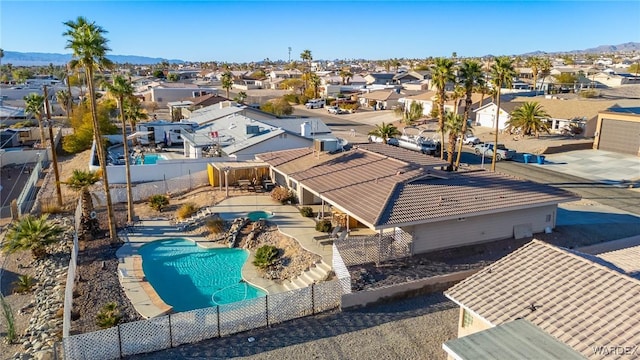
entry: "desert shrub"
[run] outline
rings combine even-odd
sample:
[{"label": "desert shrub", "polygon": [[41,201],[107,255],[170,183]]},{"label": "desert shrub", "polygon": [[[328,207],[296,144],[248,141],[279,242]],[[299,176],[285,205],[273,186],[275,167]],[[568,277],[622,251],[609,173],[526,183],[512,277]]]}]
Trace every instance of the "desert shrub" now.
[{"label": "desert shrub", "polygon": [[262,269],[266,268],[274,263],[277,258],[279,253],[278,249],[274,246],[269,245],[265,245],[257,249],[253,263],[257,267]]},{"label": "desert shrub", "polygon": [[291,93],[283,95],[283,98],[287,101],[291,103],[298,103],[298,98],[297,94]]},{"label": "desert shrub", "polygon": [[315,226],[316,231],[323,232],[330,232],[332,229],[332,225],[330,221],[328,220],[322,220],[317,223],[316,224],[316,228]]},{"label": "desert shrub", "polygon": [[17,280],[13,282],[14,288],[14,292],[19,293],[25,293],[30,292],[35,284],[35,280],[32,276],[28,275],[20,275]]},{"label": "desert shrub", "polygon": [[205,222],[205,225],[209,232],[213,234],[219,234],[223,232],[224,232],[224,222],[222,219],[218,218],[213,218],[215,219],[210,219]]},{"label": "desert shrub", "polygon": [[55,214],[59,214],[64,212],[63,208],[54,203],[43,203],[41,207],[41,211],[42,213]]},{"label": "desert shrub", "polygon": [[294,198],[293,193],[288,189],[284,187],[278,186],[271,191],[271,197],[273,200],[278,201],[283,204],[291,200]]},{"label": "desert shrub", "polygon": [[197,209],[195,204],[191,203],[186,203],[180,207],[176,212],[176,217],[179,219],[185,219],[190,217],[197,212]]},{"label": "desert shrub", "polygon": [[169,204],[169,197],[165,195],[157,194],[158,195],[153,195],[149,197],[148,202],[149,206],[153,209],[159,212]]},{"label": "desert shrub", "polygon": [[15,319],[12,308],[9,303],[5,299],[1,292],[0,294],[0,304],[2,308],[5,321],[5,335],[7,343],[11,344],[16,342],[17,338],[17,334],[15,324]]},{"label": "desert shrub", "polygon": [[302,207],[300,210],[300,214],[304,217],[313,217],[313,209],[310,207]]},{"label": "desert shrub", "polygon": [[115,302],[109,302],[103,306],[96,316],[96,323],[100,328],[105,329],[115,326],[118,324],[122,317],[122,316],[118,308],[118,304]]},{"label": "desert shrub", "polygon": [[580,91],[579,96],[585,98],[593,98],[598,96],[598,92],[596,90],[590,89],[591,90],[586,90]]}]

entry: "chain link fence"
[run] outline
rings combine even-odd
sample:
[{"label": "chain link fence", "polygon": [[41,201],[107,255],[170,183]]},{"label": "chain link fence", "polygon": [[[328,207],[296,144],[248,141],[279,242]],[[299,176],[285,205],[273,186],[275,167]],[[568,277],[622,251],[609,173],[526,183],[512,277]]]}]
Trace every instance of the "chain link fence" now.
[{"label": "chain link fence", "polygon": [[396,228],[381,235],[361,236],[349,236],[343,240],[338,240],[334,242],[337,252],[346,266],[358,265],[368,263],[381,263],[389,260],[402,258],[411,256],[412,250],[412,235],[400,228]]},{"label": "chain link fence", "polygon": [[334,241],[332,252],[332,257],[333,269],[337,277],[341,287],[343,293],[348,294],[352,292],[351,285],[351,278],[350,273],[343,259],[335,242]]},{"label": "chain link fence", "polygon": [[63,347],[65,359],[101,360],[116,359],[126,356],[157,351],[180,345],[233,334],[323,312],[340,306],[342,291],[340,281],[333,281],[317,283],[305,288],[224,305],[167,315],[155,318],[122,324],[108,329],[89,333],[63,337]]},{"label": "chain link fence", "polygon": [[[193,173],[182,176],[164,180],[137,184],[132,187],[132,193],[133,201],[140,201],[147,200],[150,196],[160,194],[176,193],[187,192],[196,188],[209,184],[207,170]],[[115,187],[110,189],[111,197],[113,203],[127,203],[127,191],[125,186]],[[100,191],[100,203],[104,203],[104,193]]]}]

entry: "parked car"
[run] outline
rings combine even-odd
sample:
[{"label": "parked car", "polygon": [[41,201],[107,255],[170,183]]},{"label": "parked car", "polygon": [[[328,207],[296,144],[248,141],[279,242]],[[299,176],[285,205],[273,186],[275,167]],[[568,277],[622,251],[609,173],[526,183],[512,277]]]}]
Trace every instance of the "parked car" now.
[{"label": "parked car", "polygon": [[[480,139],[477,137],[470,134],[466,134],[462,139],[463,144],[466,145],[475,145],[480,143]],[[459,136],[458,140],[461,140]]]},{"label": "parked car", "polygon": [[343,109],[337,106],[332,106],[327,108],[328,112],[332,114],[343,114],[347,112]]},{"label": "parked car", "polygon": [[309,109],[313,109],[322,108],[324,107],[326,103],[324,99],[310,99],[305,105],[306,108]]},{"label": "parked car", "polygon": [[[517,151],[508,149],[502,144],[498,144],[496,154],[496,161],[513,159]],[[484,157],[492,157],[493,155],[494,143],[481,143],[474,146],[474,150],[477,155],[481,155],[484,153]]]}]

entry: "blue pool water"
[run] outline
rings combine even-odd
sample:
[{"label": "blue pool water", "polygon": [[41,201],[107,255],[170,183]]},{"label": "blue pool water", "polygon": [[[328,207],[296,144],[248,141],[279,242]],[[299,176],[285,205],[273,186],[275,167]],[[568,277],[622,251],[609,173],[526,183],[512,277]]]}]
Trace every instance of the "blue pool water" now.
[{"label": "blue pool water", "polygon": [[159,158],[160,159],[165,159],[162,155],[154,154],[145,154],[144,157],[144,163],[141,157],[137,157],[135,163],[137,165],[146,164],[144,165],[152,164],[156,164]]},{"label": "blue pool water", "polygon": [[268,212],[262,211],[254,211],[248,213],[247,216],[251,221],[257,221],[263,219],[268,219],[274,216],[273,215],[273,214]]},{"label": "blue pool water", "polygon": [[161,298],[179,312],[225,304],[263,296],[265,292],[243,281],[241,275],[241,269],[249,254],[247,250],[230,248],[203,249],[194,242],[181,238],[154,241],[141,247],[139,251],[143,261],[143,270],[147,279]]}]

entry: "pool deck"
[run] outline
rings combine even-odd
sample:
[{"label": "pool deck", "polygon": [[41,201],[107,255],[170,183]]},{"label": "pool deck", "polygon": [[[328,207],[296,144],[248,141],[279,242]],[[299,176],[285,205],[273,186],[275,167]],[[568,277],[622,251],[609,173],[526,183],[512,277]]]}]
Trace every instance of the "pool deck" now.
[{"label": "pool deck", "polygon": [[[120,281],[126,294],[138,312],[145,318],[150,318],[164,315],[173,311],[172,307],[164,302],[146,280],[142,268],[142,260],[137,251],[140,247],[150,242],[163,239],[181,237],[197,242],[199,246],[207,248],[227,247],[221,244],[208,241],[204,238],[181,231],[177,226],[172,225],[166,217],[139,221],[134,227],[120,233],[120,236],[125,243],[116,253],[120,263],[118,267]],[[289,205],[282,205],[271,199],[269,195],[250,195],[227,198],[215,206],[216,212],[225,220],[232,220],[239,217],[245,217],[248,212],[260,210],[275,214],[268,221],[276,224],[281,232],[297,240],[303,248],[320,256],[325,264],[332,266],[332,246],[320,246],[313,238],[319,234],[315,229],[315,220],[302,217],[296,207]],[[273,294],[286,291],[285,287],[273,281],[262,278],[252,264],[253,258],[252,253],[242,269],[242,276],[247,282],[264,290],[269,294]]]}]

